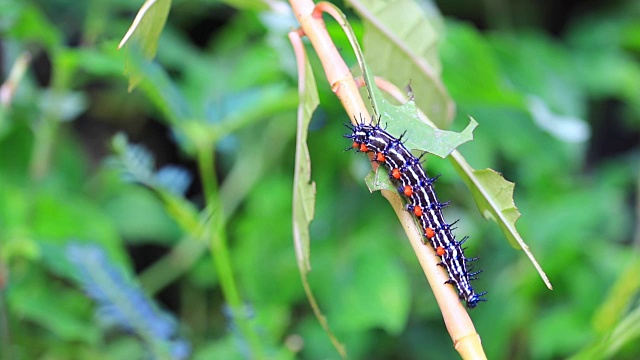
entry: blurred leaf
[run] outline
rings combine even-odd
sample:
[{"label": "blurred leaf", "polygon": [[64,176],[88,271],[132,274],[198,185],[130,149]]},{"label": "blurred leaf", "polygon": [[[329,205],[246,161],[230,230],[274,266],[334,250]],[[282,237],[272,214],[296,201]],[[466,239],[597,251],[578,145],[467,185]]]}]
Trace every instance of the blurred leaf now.
[{"label": "blurred leaf", "polygon": [[85,111],[88,105],[87,100],[84,93],[78,92],[68,92],[62,93],[58,91],[44,91],[40,100],[40,112],[47,114],[56,114],[51,117],[60,121],[71,121],[78,117],[81,113]]},{"label": "blurred leaf", "polygon": [[105,77],[110,79],[117,78],[121,76],[125,58],[126,56],[120,52],[114,50],[115,44],[112,42],[104,42],[95,47],[84,47],[67,49],[59,56],[64,57],[64,61],[72,67],[82,71],[85,71],[93,76]]},{"label": "blurred leaf", "polygon": [[[119,44],[118,48],[121,48],[131,39],[134,44],[130,43],[126,50],[129,56],[132,57],[132,51],[137,51],[139,47],[143,57],[148,61],[155,57],[159,37],[163,29],[171,7],[171,0],[146,0],[136,16],[131,26]],[[144,75],[135,67],[129,65],[125,67],[125,72],[130,76],[129,85],[129,92],[140,83]],[[135,47],[137,50],[132,50],[131,46]]]},{"label": "blurred leaf", "polygon": [[[263,11],[269,9],[270,4],[266,1],[262,0],[223,0],[223,2],[227,4],[236,8],[255,11]],[[275,4],[271,4],[272,6]]]},{"label": "blurred leaf", "polygon": [[622,349],[625,345],[637,343],[638,338],[640,338],[640,306],[636,306],[634,309],[619,321],[613,329],[604,334],[594,343],[573,356],[571,359],[578,360],[600,358],[607,359],[612,358],[616,358],[615,355],[620,355]]},{"label": "blurred leaf", "polygon": [[[284,76],[283,71],[295,71],[294,59],[283,59],[284,54],[280,53],[268,40],[263,38],[264,27],[255,16],[244,13],[239,13],[219,32],[206,53],[185,45],[184,40],[170,36],[170,31],[163,38],[163,47],[159,49],[159,57],[171,67],[179,69],[184,74],[181,81],[183,91],[191,103],[193,108],[199,110],[212,101],[229,93],[239,93],[250,88],[258,88],[284,81],[289,83],[290,77]],[[281,20],[277,25],[286,26],[286,20]],[[288,29],[297,26],[295,20]]]},{"label": "blurred leaf", "polygon": [[104,205],[104,211],[112,219],[120,235],[131,244],[146,242],[162,244],[173,244],[179,238],[182,233],[175,222],[167,213],[163,208],[163,203],[154,194],[143,188],[131,186],[127,187],[125,186],[121,190],[114,194],[110,194],[110,197]]},{"label": "blurred leaf", "polygon": [[623,100],[634,110],[636,114],[640,114],[640,80],[640,65],[634,56],[624,53],[619,50],[603,51],[595,51],[590,49],[585,51],[576,51],[574,54],[576,66],[580,74],[579,80],[581,84],[590,95],[597,99],[607,99],[611,97],[617,98]]},{"label": "blurred leaf", "polygon": [[440,52],[443,63],[448,64],[443,70],[443,78],[452,96],[457,102],[467,105],[499,106],[506,107],[524,108],[524,100],[522,96],[509,86],[501,70],[493,52],[486,39],[475,29],[471,25],[448,21],[446,34]]},{"label": "blurred leaf", "polygon": [[15,28],[20,20],[21,16],[28,4],[24,2],[12,1],[0,1],[0,14],[2,14],[2,17],[0,17],[0,33],[6,33],[11,29]]},{"label": "blurred leaf", "polygon": [[543,100],[535,96],[530,96],[528,99],[529,110],[534,120],[539,127],[553,135],[557,138],[562,141],[574,143],[582,143],[588,140],[591,134],[588,124],[582,119],[570,116],[556,114],[551,111]]},{"label": "blurred leaf", "polygon": [[568,30],[566,37],[571,44],[585,50],[598,50],[602,52],[609,52],[615,49],[621,49],[629,38],[634,34],[638,35],[638,29],[637,17],[640,12],[636,3],[632,2],[623,3],[616,7],[610,7],[597,12],[584,14],[573,22]]},{"label": "blurred leaf", "polygon": [[187,101],[182,93],[163,68],[155,62],[151,62],[145,63],[133,54],[130,54],[127,60],[131,68],[135,68],[138,78],[136,85],[140,84],[142,90],[152,103],[163,113],[165,121],[172,125],[176,125],[179,121],[192,117],[192,112]]},{"label": "blurred leaf", "polygon": [[[296,129],[292,127],[283,127],[282,122],[291,119],[287,113],[273,117],[265,127],[242,132],[238,139],[242,143],[252,146],[234,146],[234,151],[241,149],[226,177],[219,190],[225,214],[232,216],[243,202],[246,194],[256,185],[263,181],[266,175],[272,173],[273,166],[280,160],[289,147],[290,139],[294,136]],[[289,202],[289,212],[291,208],[291,202]],[[269,148],[268,153],[263,150]],[[257,140],[256,134],[260,135]]]},{"label": "blurred leaf", "polygon": [[[62,43],[62,36],[59,30],[50,23],[45,15],[37,8],[31,4],[22,7],[18,1],[18,7],[13,2],[9,7],[16,6],[15,10],[7,12],[17,17],[9,28],[8,35],[21,39],[28,42],[34,41],[41,44],[49,50],[53,50],[54,48]],[[2,10],[3,20],[8,18],[4,18],[5,12]]]},{"label": "blurred leaf", "polygon": [[122,174],[128,181],[137,182],[153,189],[166,191],[182,197],[192,181],[192,176],[187,170],[181,167],[169,165],[162,168],[154,172],[155,162],[153,155],[147,149],[140,145],[129,144],[128,140],[124,134],[118,134],[114,138],[112,143],[114,150],[119,157],[118,162],[113,164],[118,166],[122,172]]},{"label": "blurred leaf", "polygon": [[120,359],[131,358],[142,359],[149,354],[139,341],[139,340],[131,336],[127,336],[114,339],[110,341],[107,349],[99,349],[101,354],[107,358],[103,360],[114,359]]},{"label": "blurred leaf", "polygon": [[221,359],[236,360],[247,359],[239,353],[237,349],[238,348],[237,341],[233,336],[229,335],[221,339],[213,341],[209,341],[206,345],[198,349],[193,356],[193,360],[208,360],[217,358]]},{"label": "blurred leaf", "polygon": [[207,104],[208,107],[206,117],[207,122],[212,122],[211,131],[213,135],[211,140],[216,142],[241,128],[251,125],[262,120],[268,119],[270,115],[280,112],[292,109],[299,103],[296,94],[287,86],[282,83],[275,83],[263,87],[251,88],[245,90],[241,92],[224,95],[215,100],[215,104]]},{"label": "blurred leaf", "polygon": [[122,134],[118,134],[113,139],[112,143],[113,149],[117,157],[113,159],[112,165],[118,169],[126,180],[139,183],[149,188],[162,200],[166,210],[185,232],[197,237],[202,229],[198,211],[193,204],[176,191],[184,189],[186,183],[190,181],[191,175],[182,168],[173,167],[171,177],[166,177],[166,172],[159,175],[154,170],[154,159],[151,153],[141,145],[129,144],[127,137]]},{"label": "blurred leaf", "polygon": [[640,337],[640,306],[636,306],[626,317],[622,319],[610,337],[610,342],[606,352],[608,356],[612,356],[618,353],[624,345],[629,344],[637,343],[637,341]]},{"label": "blurred leaf", "polygon": [[88,199],[73,194],[52,194],[45,191],[37,193],[36,201],[33,205],[30,226],[40,243],[56,245],[64,244],[72,237],[80,237],[89,238],[103,245],[111,255],[121,260],[125,258],[121,248],[118,235],[113,227],[112,223],[96,205]]},{"label": "blurred leaf", "polygon": [[637,276],[640,271],[640,262],[637,258],[627,268],[624,273],[620,275],[610,291],[607,297],[594,316],[592,323],[597,332],[602,336],[608,332],[613,330],[614,326],[622,319],[622,315],[634,298],[640,291],[640,277]]},{"label": "blurred leaf", "polygon": [[[32,210],[28,200],[28,195],[17,186],[5,181],[0,176],[0,233],[5,241],[11,241],[14,237],[21,243],[23,238],[29,238],[31,234],[30,228],[28,225]],[[3,240],[3,247],[7,245]],[[1,169],[3,172],[7,170]],[[22,245],[18,247],[22,248]]]},{"label": "blurred leaf", "polygon": [[25,237],[16,236],[13,234],[6,234],[5,236],[6,240],[0,245],[0,257],[5,263],[9,263],[15,259],[22,258],[33,261],[39,259],[41,255],[40,249],[34,240],[24,236]]},{"label": "blurred leaf", "polygon": [[11,284],[7,291],[7,301],[11,310],[22,319],[34,322],[47,329],[64,341],[79,341],[97,344],[101,333],[86,316],[89,309],[89,302],[80,294],[61,287],[59,283],[52,282],[46,279],[43,274],[34,269],[27,277]]},{"label": "blurred leaf", "polygon": [[177,322],[169,314],[159,310],[156,304],[149,299],[132,280],[128,279],[121,269],[117,268],[110,262],[102,248],[97,245],[71,243],[66,247],[66,259],[77,267],[76,280],[81,284],[85,292],[98,304],[97,316],[99,321],[107,327],[115,327],[132,332],[139,336],[146,344],[155,358],[164,358],[169,356],[173,359],[186,359],[190,352],[190,347],[186,340],[177,338]]},{"label": "blurred leaf", "polygon": [[154,177],[155,182],[158,186],[166,189],[176,195],[184,196],[192,181],[192,176],[187,170],[181,167],[169,165],[161,168],[157,171]]},{"label": "blurred leaf", "polygon": [[[586,108],[583,89],[579,84],[579,76],[569,51],[553,40],[538,33],[530,32],[525,32],[506,35],[494,35],[488,39],[494,55],[510,86],[522,94],[536,96],[544,100],[552,110],[563,115],[581,118],[586,114]],[[524,42],[528,46],[521,46]]]},{"label": "blurred leaf", "polygon": [[124,178],[129,181],[138,182],[151,187],[153,184],[153,175],[155,163],[153,156],[144,146],[129,144],[127,137],[123,134],[117,134],[113,139],[112,144],[114,151],[119,157],[119,162],[114,165],[120,167]]},{"label": "blurred leaf", "polygon": [[438,50],[438,44],[443,28],[441,15],[431,1],[419,2],[408,0],[380,1],[371,0],[352,0],[348,2],[362,18],[364,27],[363,47],[369,68],[378,76],[382,76],[400,88],[410,84],[416,96],[416,104],[439,128],[447,128],[454,116],[455,106],[440,78],[441,67]]}]

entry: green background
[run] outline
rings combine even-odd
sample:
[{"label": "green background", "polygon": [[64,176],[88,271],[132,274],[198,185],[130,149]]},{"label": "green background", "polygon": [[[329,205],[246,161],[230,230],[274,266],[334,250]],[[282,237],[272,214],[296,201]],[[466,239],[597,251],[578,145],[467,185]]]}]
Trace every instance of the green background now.
[{"label": "green background", "polygon": [[[297,26],[291,15],[259,2],[173,1],[154,62],[145,62],[116,49],[142,3],[126,1],[40,1],[0,0],[0,79],[5,82],[21,53],[32,57],[8,104],[0,103],[0,356],[9,359],[140,359],[165,342],[98,321],[98,305],[86,293],[65,250],[72,243],[100,244],[111,266],[126,275],[128,287],[143,289],[164,315],[175,318],[173,338],[188,341],[192,359],[232,359],[248,357],[253,348],[225,307],[218,272],[201,227],[221,212],[237,287],[248,312],[248,323],[268,358],[334,359],[339,357],[313,314],[302,289],[294,254],[291,218],[297,96],[295,57],[285,35]],[[549,292],[523,253],[511,247],[495,224],[482,219],[467,188],[446,160],[428,156],[427,172],[442,175],[436,185],[440,199],[453,202],[445,211],[447,219],[460,219],[456,236],[469,235],[467,254],[481,258],[474,264],[485,271],[473,285],[490,299],[470,312],[489,359],[632,358],[640,356],[638,231],[640,132],[640,7],[636,1],[558,3],[523,1],[444,1],[429,10],[442,30],[439,46],[443,81],[457,109],[451,129],[462,130],[471,115],[479,122],[473,140],[458,149],[475,169],[493,168],[515,183],[515,202],[522,215],[516,226],[555,286]],[[343,151],[351,144],[342,137],[348,118],[330,89],[313,49],[307,46],[322,101],[308,130],[313,179],[317,187],[315,218],[311,225],[311,286],[334,333],[354,359],[457,359],[430,289],[392,209],[378,193],[370,194],[362,181],[370,168],[365,158]],[[200,153],[215,144],[215,174],[222,208],[206,209]],[[341,28],[326,17],[328,29],[349,66],[356,61]],[[129,93],[126,62],[146,80]],[[359,37],[368,25],[341,3]],[[131,157],[132,144],[143,145],[145,157]],[[158,169],[177,164],[181,169],[163,176]]]}]

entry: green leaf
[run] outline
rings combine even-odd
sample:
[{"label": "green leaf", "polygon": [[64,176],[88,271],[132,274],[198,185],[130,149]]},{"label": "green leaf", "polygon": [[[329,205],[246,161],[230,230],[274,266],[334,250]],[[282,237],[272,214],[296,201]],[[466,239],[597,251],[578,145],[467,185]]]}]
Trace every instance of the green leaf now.
[{"label": "green leaf", "polygon": [[[355,36],[344,15],[338,9],[337,11],[343,18],[343,27],[351,43],[359,63],[375,117],[372,121],[377,121],[393,135],[397,137],[404,134],[404,143],[409,149],[429,152],[444,158],[458,146],[472,139],[472,132],[477,124],[473,118],[462,134],[438,129],[431,120],[422,116],[418,112],[412,97],[408,101],[403,98],[403,105],[397,106],[392,104],[384,98],[374,79],[373,74],[369,69]],[[364,123],[365,119],[356,119],[356,120]]]},{"label": "green leaf", "polygon": [[[483,170],[473,170],[473,177],[476,183],[470,183],[471,178],[465,178],[468,187],[472,190],[472,194],[477,205],[480,211],[487,220],[492,220],[499,223],[503,228],[510,225],[515,229],[515,223],[520,216],[520,214],[513,200],[514,183],[505,180],[502,175],[491,169],[485,169]],[[502,228],[508,239],[514,247],[518,247],[517,242],[510,232]],[[504,223],[500,223],[500,213],[504,219]],[[473,185],[478,184],[478,186]]]},{"label": "green leaf", "polygon": [[485,218],[495,221],[498,224],[507,240],[516,248],[521,248],[529,258],[548,288],[552,290],[552,286],[548,278],[515,227],[515,223],[520,216],[520,214],[513,200],[513,192],[515,184],[507,181],[498,173],[491,169],[479,170],[474,170],[457,151],[450,157],[450,161],[467,186],[471,191],[479,210]]},{"label": "green leaf", "polygon": [[[425,151],[444,157],[451,153],[459,145],[472,139],[472,132],[476,125],[473,119],[466,129],[461,133],[439,130],[431,120],[419,115],[412,98],[402,101],[403,105],[397,106],[392,104],[385,99],[375,82],[373,74],[369,69],[355,36],[344,15],[336,7],[336,12],[342,16],[343,27],[349,39],[358,60],[363,76],[367,91],[376,118],[371,121],[377,121],[393,135],[397,137],[405,133],[404,142],[409,149]],[[356,120],[364,123],[365,119],[356,119]]]},{"label": "green leaf", "polygon": [[308,127],[313,113],[319,103],[317,89],[312,70],[300,38],[289,37],[294,44],[298,65],[300,103],[298,107],[295,167],[293,197],[293,228],[296,257],[304,290],[318,320],[329,337],[332,343],[343,359],[346,358],[346,351],[343,346],[332,333],[327,322],[316,301],[308,282],[308,273],[311,269],[310,260],[310,244],[309,225],[314,216],[316,188],[315,183],[311,181],[311,167],[309,151],[307,145]]},{"label": "green leaf", "polygon": [[[130,43],[126,50],[130,57],[133,51],[141,51],[142,56],[147,60],[153,59],[156,53],[158,41],[167,19],[171,5],[171,0],[146,0],[138,12],[131,26],[119,44],[118,48],[121,48],[131,40],[133,44]],[[129,91],[136,87],[144,76],[134,67],[127,65],[124,72],[130,75],[129,87]]]},{"label": "green leaf", "polygon": [[110,216],[122,237],[128,240],[129,244],[135,244],[141,242],[163,244],[167,245],[172,244],[178,239],[181,233],[172,218],[170,218],[164,210],[161,201],[150,192],[140,187],[129,186],[131,187],[124,187],[116,194],[111,198],[105,206],[104,211]]},{"label": "green leaf", "polygon": [[460,145],[473,139],[473,130],[477,127],[477,123],[472,117],[466,128],[461,133],[439,129],[426,125],[418,116],[415,109],[414,103],[411,101],[401,106],[395,106],[386,102],[377,89],[374,91],[379,94],[381,104],[380,109],[382,114],[381,119],[388,119],[388,122],[381,122],[388,132],[397,137],[401,135],[406,131],[403,141],[406,147],[412,150],[425,151],[438,156],[444,158],[456,149]]},{"label": "green leaf", "polygon": [[293,211],[294,239],[297,259],[301,272],[305,275],[311,268],[309,259],[310,255],[309,248],[309,225],[314,216],[315,200],[315,183],[311,181],[311,167],[309,151],[307,145],[308,127],[313,113],[319,103],[315,80],[310,64],[305,56],[304,73],[299,75],[305,77],[299,79],[300,84],[300,103],[298,111],[298,121],[296,142]]},{"label": "green leaf", "polygon": [[410,84],[416,96],[416,104],[438,127],[447,128],[454,116],[455,106],[441,80],[441,67],[438,50],[438,44],[443,28],[441,15],[431,2],[419,2],[408,0],[381,1],[377,0],[350,0],[349,4],[353,7],[362,19],[364,27],[363,44],[368,65],[377,76],[381,76],[402,88]]}]

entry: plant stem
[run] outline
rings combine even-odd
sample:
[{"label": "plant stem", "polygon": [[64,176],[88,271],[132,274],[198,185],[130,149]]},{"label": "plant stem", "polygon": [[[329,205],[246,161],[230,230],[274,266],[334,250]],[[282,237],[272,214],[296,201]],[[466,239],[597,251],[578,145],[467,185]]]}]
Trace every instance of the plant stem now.
[{"label": "plant stem", "polygon": [[214,163],[214,145],[200,146],[198,153],[198,165],[205,195],[207,208],[213,209],[210,228],[211,253],[219,280],[223,295],[232,315],[232,320],[237,326],[248,345],[251,353],[249,358],[265,358],[260,339],[248,320],[246,312],[234,279],[232,266],[228,248],[223,209],[219,195]]},{"label": "plant stem", "polygon": [[1,343],[0,357],[4,359],[8,359],[12,358],[11,335],[9,329],[7,309],[5,305],[6,301],[5,293],[5,289],[9,280],[8,279],[9,274],[6,265],[3,261],[0,261],[0,345]]},{"label": "plant stem", "polygon": [[47,173],[49,169],[53,150],[55,137],[58,129],[58,120],[46,113],[41,120],[40,118],[40,123],[35,126],[34,135],[34,147],[30,164],[30,172],[33,180],[38,181],[42,179]]}]

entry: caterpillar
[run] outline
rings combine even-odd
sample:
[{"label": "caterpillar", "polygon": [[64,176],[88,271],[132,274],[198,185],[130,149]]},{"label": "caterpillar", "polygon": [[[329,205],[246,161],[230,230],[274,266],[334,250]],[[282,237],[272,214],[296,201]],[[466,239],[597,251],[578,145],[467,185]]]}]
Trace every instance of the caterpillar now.
[{"label": "caterpillar", "polygon": [[406,132],[397,139],[382,128],[379,121],[372,125],[356,122],[356,126],[346,125],[352,132],[344,136],[353,141],[351,149],[365,153],[373,153],[373,161],[385,166],[388,171],[391,182],[395,184],[400,195],[407,200],[406,210],[411,212],[417,219],[421,227],[425,239],[424,243],[429,242],[442,261],[438,264],[446,269],[450,278],[444,283],[453,285],[457,289],[460,299],[465,301],[467,308],[474,308],[478,303],[486,300],[483,296],[486,292],[476,293],[470,283],[482,270],[475,272],[469,272],[468,264],[478,258],[466,258],[461,246],[468,238],[467,236],[458,242],[452,232],[456,222],[449,224],[444,220],[442,210],[450,202],[438,202],[433,185],[438,176],[430,179],[421,165],[421,157],[415,157],[405,146],[402,139]]}]

